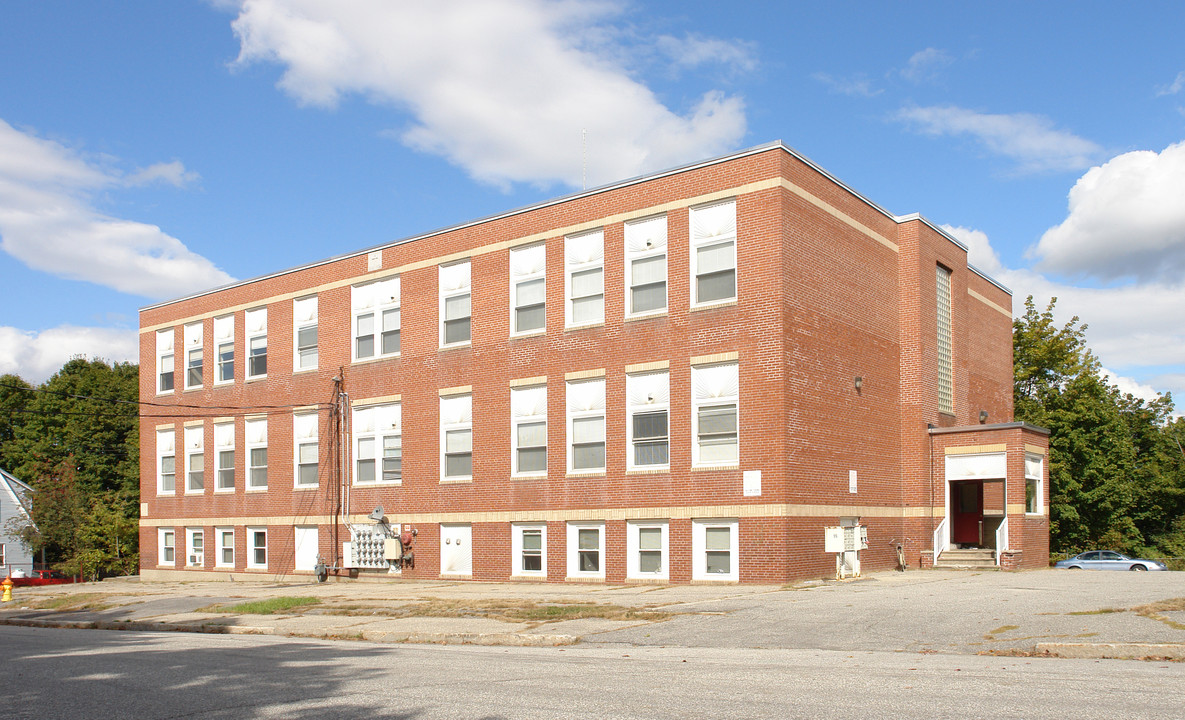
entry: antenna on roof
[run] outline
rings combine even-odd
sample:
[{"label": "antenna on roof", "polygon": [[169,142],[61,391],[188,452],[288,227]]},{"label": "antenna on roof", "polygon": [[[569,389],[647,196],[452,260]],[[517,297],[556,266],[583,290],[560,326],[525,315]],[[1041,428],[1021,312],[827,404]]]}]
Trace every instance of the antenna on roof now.
[{"label": "antenna on roof", "polygon": [[582,129],[582,190],[587,190],[587,164],[586,141],[586,136],[587,132],[586,129]]}]

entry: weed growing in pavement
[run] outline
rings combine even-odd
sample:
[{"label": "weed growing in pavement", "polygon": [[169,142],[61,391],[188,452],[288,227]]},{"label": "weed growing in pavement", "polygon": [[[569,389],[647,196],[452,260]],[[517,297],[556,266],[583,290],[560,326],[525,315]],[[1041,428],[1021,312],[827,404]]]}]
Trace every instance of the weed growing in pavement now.
[{"label": "weed growing in pavement", "polygon": [[102,601],[108,599],[104,593],[93,592],[89,593],[74,593],[42,600],[34,600],[22,604],[31,609],[37,609],[61,611],[92,610],[100,610],[107,609],[110,605]]},{"label": "weed growing in pavement", "polygon": [[392,607],[377,607],[356,604],[319,608],[315,612],[322,614],[357,616],[420,617],[475,617],[510,622],[546,623],[577,619],[643,620],[652,621],[667,619],[672,613],[607,604],[591,604],[483,599],[479,600],[457,599],[433,599]]},{"label": "weed growing in pavement", "polygon": [[1104,614],[1119,613],[1126,612],[1126,609],[1118,608],[1102,608],[1097,610],[1085,611],[1075,611],[1066,613],[1067,615],[1072,616],[1101,615]]},{"label": "weed growing in pavement", "polygon": [[231,606],[212,606],[200,609],[199,612],[225,612],[241,614],[258,614],[263,615],[274,614],[320,603],[319,598],[282,596],[269,599],[247,602]]},{"label": "weed growing in pavement", "polygon": [[1185,624],[1165,616],[1161,613],[1185,611],[1185,598],[1175,598],[1160,601],[1133,608],[1139,615],[1159,621],[1175,629],[1185,630]]}]

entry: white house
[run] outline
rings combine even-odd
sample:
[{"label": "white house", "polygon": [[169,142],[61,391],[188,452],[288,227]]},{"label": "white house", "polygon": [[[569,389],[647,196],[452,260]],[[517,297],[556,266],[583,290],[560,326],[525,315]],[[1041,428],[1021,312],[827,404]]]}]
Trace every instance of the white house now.
[{"label": "white house", "polygon": [[17,575],[32,575],[33,561],[31,553],[10,530],[11,522],[17,517],[31,523],[30,510],[31,506],[32,488],[0,468],[0,571],[5,576],[15,573]]}]

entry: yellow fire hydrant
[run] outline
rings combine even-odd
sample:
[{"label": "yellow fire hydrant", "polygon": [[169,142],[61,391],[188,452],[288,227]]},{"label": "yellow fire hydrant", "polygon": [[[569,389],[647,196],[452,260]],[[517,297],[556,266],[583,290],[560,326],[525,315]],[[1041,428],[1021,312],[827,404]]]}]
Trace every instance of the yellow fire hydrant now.
[{"label": "yellow fire hydrant", "polygon": [[13,600],[12,595],[12,591],[13,583],[10,574],[0,584],[4,590],[1,598],[0,596],[0,602],[10,602]]}]

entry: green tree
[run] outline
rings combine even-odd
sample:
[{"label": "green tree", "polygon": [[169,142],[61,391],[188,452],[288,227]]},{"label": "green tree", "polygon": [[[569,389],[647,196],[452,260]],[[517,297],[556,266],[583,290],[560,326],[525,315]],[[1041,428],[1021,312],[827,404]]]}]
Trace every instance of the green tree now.
[{"label": "green tree", "polygon": [[33,395],[33,387],[18,376],[11,374],[0,375],[0,468],[11,471],[15,470],[13,459],[9,457],[9,451],[15,438],[16,427],[23,423],[25,416],[24,412]]}]

